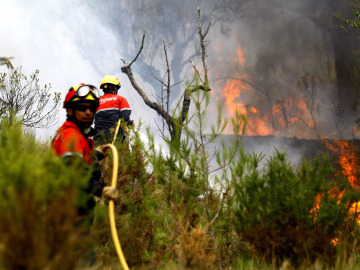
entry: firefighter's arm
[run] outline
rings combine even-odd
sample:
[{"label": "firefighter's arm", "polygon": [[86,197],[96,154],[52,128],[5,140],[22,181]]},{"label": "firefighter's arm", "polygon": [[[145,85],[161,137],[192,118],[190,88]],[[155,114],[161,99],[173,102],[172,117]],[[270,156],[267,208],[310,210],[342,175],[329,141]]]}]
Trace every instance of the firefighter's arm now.
[{"label": "firefighter's arm", "polygon": [[133,120],[130,119],[131,111],[130,109],[125,109],[120,112],[119,118],[123,120],[127,125],[132,126],[133,124]]},{"label": "firefighter's arm", "polygon": [[102,175],[100,167],[100,165],[97,160],[95,160],[93,166],[94,166],[92,174],[90,180],[89,187],[92,194],[98,197],[104,197],[110,199],[115,200],[119,198],[119,194],[117,190],[115,188],[108,186],[103,182],[99,182]]}]

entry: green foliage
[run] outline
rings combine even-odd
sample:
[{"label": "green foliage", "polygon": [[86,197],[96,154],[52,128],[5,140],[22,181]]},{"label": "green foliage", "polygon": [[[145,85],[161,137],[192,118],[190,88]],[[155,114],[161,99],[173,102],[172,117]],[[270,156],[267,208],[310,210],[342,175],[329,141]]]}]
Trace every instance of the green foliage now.
[{"label": "green foliage", "polygon": [[[183,129],[184,135],[181,141],[167,140],[169,152],[157,147],[152,134],[148,133],[149,142],[146,146],[141,142],[138,130],[132,130],[124,143],[117,141],[116,146],[120,154],[118,188],[121,194],[121,198],[116,204],[116,208],[120,241],[130,267],[139,267],[156,268],[160,265],[165,266],[171,261],[177,262],[184,266],[188,264],[195,268],[212,268],[220,256],[227,258],[225,243],[231,241],[233,230],[229,222],[231,198],[229,199],[231,182],[230,163],[234,161],[240,146],[240,140],[246,124],[246,118],[237,113],[232,122],[236,136],[233,144],[227,146],[223,143],[221,149],[214,151],[210,144],[217,141],[229,122],[222,115],[222,107],[218,105],[218,114],[216,123],[207,124],[207,109],[210,103],[210,92],[198,90],[190,94],[195,108],[195,112],[192,118],[193,127]],[[103,256],[111,258],[115,255],[113,249],[106,251],[111,242],[107,221],[100,221],[103,216],[102,211],[98,211],[99,215],[96,220],[94,231],[103,245]],[[109,159],[103,165],[105,179],[110,179],[112,167]],[[232,256],[238,253],[235,247],[231,244]],[[225,259],[228,264],[231,259]]]},{"label": "green foliage", "polygon": [[[169,251],[164,247],[169,244],[169,237],[171,233],[168,228],[168,222],[171,222],[170,213],[162,203],[162,195],[157,189],[155,180],[150,172],[145,154],[145,148],[140,138],[139,131],[140,125],[136,129],[132,129],[128,132],[124,126],[128,138],[123,142],[119,139],[115,145],[119,154],[119,175],[117,186],[120,193],[120,199],[116,203],[115,212],[116,210],[118,232],[121,245],[129,267],[138,267],[142,265],[150,265],[159,260],[165,251]],[[110,265],[115,264],[117,260],[110,233],[108,219],[104,219],[103,204],[99,204],[96,209],[95,223],[93,229],[94,237],[101,248],[102,256]],[[106,160],[102,161],[102,168],[105,182],[110,181],[112,172],[112,160],[110,155]]]},{"label": "green foliage", "polygon": [[360,196],[352,189],[345,179],[327,180],[333,176],[334,172],[326,156],[314,160],[314,162],[304,161],[299,169],[295,170],[286,160],[286,155],[277,151],[268,161],[264,170],[259,170],[259,163],[263,157],[254,155],[246,165],[242,165],[236,168],[235,202],[234,206],[235,216],[234,220],[236,231],[244,241],[249,242],[259,256],[269,262],[276,262],[279,266],[286,258],[296,265],[313,263],[320,258],[325,263],[335,263],[336,248],[332,240],[337,239],[353,242],[355,235],[350,233],[355,231],[357,212],[353,215],[349,214],[350,205],[359,200]]},{"label": "green foliage", "polygon": [[353,9],[352,12],[354,16],[354,20],[346,19],[341,26],[341,28],[348,29],[346,28],[351,27],[356,30],[359,28],[360,28],[360,13],[357,9]]},{"label": "green foliage", "polygon": [[[273,261],[278,266],[288,263],[297,266],[305,262],[309,265],[319,259],[324,265],[335,264],[343,267],[348,265],[350,255],[355,262],[358,245],[355,240],[359,235],[355,218],[358,213],[348,214],[352,203],[359,200],[359,195],[353,192],[345,180],[333,178],[334,172],[326,157],[304,162],[298,170],[287,162],[285,154],[277,152],[268,161],[264,168],[260,169],[264,155],[245,155],[241,148],[241,138],[246,126],[246,118],[238,113],[232,121],[233,131],[237,134],[231,144],[222,143],[220,148],[213,148],[211,143],[217,142],[228,121],[223,119],[220,104],[216,121],[207,125],[207,109],[210,97],[206,91],[191,96],[195,108],[192,125],[184,130],[184,136],[178,147],[166,152],[156,147],[153,136],[149,133],[149,143],[145,146],[139,135],[140,126],[127,132],[127,140],[115,142],[119,153],[119,173],[117,187],[121,195],[115,206],[117,228],[121,245],[130,268],[147,269],[178,269],[182,267],[197,269],[213,269],[221,263],[225,269],[272,269]],[[1,214],[0,231],[0,268],[10,269],[25,267],[31,269],[75,269],[78,265],[78,255],[74,248],[82,241],[80,228],[76,226],[76,208],[87,199],[79,194],[81,189],[86,183],[89,175],[82,170],[81,166],[67,167],[48,150],[36,143],[33,138],[22,134],[21,125],[12,119],[12,124],[3,119],[0,137],[0,210]],[[91,236],[97,247],[98,262],[103,267],[120,267],[112,240],[108,218],[107,202],[101,199],[97,203]],[[111,153],[102,163],[104,181],[109,183],[112,173]],[[336,247],[331,242],[336,239],[340,242]]]},{"label": "green foliage", "polygon": [[[157,151],[152,137],[149,133],[150,142],[147,156],[152,166],[154,176],[168,208],[177,218],[177,222],[169,225],[178,227],[172,229],[181,246],[177,250],[178,259],[181,265],[191,265],[195,268],[204,267],[212,267],[217,263],[222,264],[221,260],[225,257],[228,264],[231,260],[227,255],[221,256],[232,248],[232,256],[237,252],[233,245],[227,251],[228,243],[232,241],[232,228],[228,221],[230,214],[230,202],[231,179],[230,164],[241,154],[241,138],[244,133],[247,121],[245,117],[237,113],[231,121],[234,134],[234,140],[229,146],[222,142],[222,146],[217,150],[213,144],[218,143],[221,134],[229,124],[228,120],[223,117],[221,104],[217,106],[217,113],[216,120],[210,123],[208,117],[208,111],[210,103],[210,93],[194,86],[186,89],[192,89],[188,93],[194,107],[193,114],[185,122],[191,124],[182,126],[183,135],[181,140],[164,140],[168,143],[169,154],[161,149]],[[209,251],[204,254],[196,242],[203,243],[202,248]],[[199,84],[197,75],[194,77],[195,85]],[[200,249],[194,252],[195,245]],[[174,119],[177,114],[182,112],[174,112]]]},{"label": "green foliage", "polygon": [[77,213],[77,207],[86,200],[79,191],[87,182],[89,175],[78,169],[67,168],[58,157],[53,156],[50,150],[44,150],[32,137],[22,133],[21,124],[13,121],[11,126],[8,119],[3,119],[0,135],[0,209],[1,216],[0,229],[0,269],[74,269],[77,263],[79,254],[75,254],[74,246],[85,240],[80,237],[82,229],[75,224],[80,221]]}]

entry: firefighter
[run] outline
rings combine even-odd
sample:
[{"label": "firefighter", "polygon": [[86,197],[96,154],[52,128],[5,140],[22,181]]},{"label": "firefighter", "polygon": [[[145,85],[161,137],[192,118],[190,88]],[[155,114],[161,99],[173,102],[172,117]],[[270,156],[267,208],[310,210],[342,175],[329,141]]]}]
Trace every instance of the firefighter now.
[{"label": "firefighter", "polygon": [[[85,165],[89,167],[100,160],[104,157],[100,147],[94,151],[94,140],[90,138],[95,132],[91,126],[93,122],[95,113],[99,105],[99,93],[96,87],[91,85],[87,85],[83,83],[70,88],[66,96],[63,106],[66,110],[67,114],[67,119],[62,126],[58,129],[55,137],[53,141],[52,146],[55,155],[59,156],[68,161],[80,158],[84,161]],[[92,195],[100,196],[115,200],[119,197],[116,189],[105,185],[104,183],[99,181],[101,176],[100,167],[97,166],[98,169],[93,172],[87,191],[90,197],[87,203],[87,207],[83,209],[79,209],[79,215],[86,214],[96,205]]]},{"label": "firefighter", "polygon": [[[114,129],[119,119],[125,123],[129,125],[133,125],[133,121],[130,118],[131,110],[127,100],[123,97],[117,94],[121,86],[118,79],[114,76],[110,75],[106,75],[101,82],[100,89],[103,89],[104,95],[100,97],[100,105],[96,112],[95,117],[95,127],[96,133],[94,137],[96,144],[107,142],[111,141],[112,129]],[[125,138],[124,131],[120,128],[118,132],[118,137],[124,140]],[[105,141],[101,140],[105,138]]]},{"label": "firefighter", "polygon": [[67,114],[67,118],[63,125],[58,129],[52,144],[52,148],[55,155],[60,156],[68,164],[79,164],[86,174],[86,170],[92,169],[93,171],[88,183],[87,187],[79,191],[81,195],[87,198],[83,205],[78,206],[78,219],[74,221],[75,226],[79,229],[79,237],[82,237],[80,245],[74,245],[74,252],[85,252],[78,259],[90,267],[96,263],[96,254],[93,246],[87,246],[87,236],[89,235],[94,216],[93,210],[96,203],[93,195],[100,197],[100,196],[114,200],[119,198],[118,192],[114,187],[106,186],[104,182],[100,182],[101,174],[99,162],[105,155],[101,150],[101,146],[94,150],[94,140],[90,138],[96,131],[91,127],[94,119],[94,115],[99,105],[99,93],[96,87],[91,85],[87,85],[83,83],[70,88],[65,98],[63,106],[66,110]]}]

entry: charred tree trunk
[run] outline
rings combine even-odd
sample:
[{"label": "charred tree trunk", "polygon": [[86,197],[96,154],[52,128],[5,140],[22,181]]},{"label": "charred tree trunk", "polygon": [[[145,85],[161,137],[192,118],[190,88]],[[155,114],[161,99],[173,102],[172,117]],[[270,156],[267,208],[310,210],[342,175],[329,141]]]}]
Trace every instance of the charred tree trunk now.
[{"label": "charred tree trunk", "polygon": [[[341,29],[339,30],[335,30],[332,36],[332,41],[335,63],[335,67],[337,82],[337,86],[338,92],[337,94],[340,108],[342,113],[340,117],[345,120],[350,117],[354,117],[358,105],[356,101],[357,93],[358,91],[356,87],[356,79],[357,74],[356,73],[359,67],[359,63],[355,56],[355,50],[358,50],[360,45],[356,40],[357,38],[353,36]],[[338,20],[335,21],[339,24]]]},{"label": "charred tree trunk", "polygon": [[358,87],[359,83],[355,80],[359,79],[360,58],[356,57],[356,53],[360,48],[360,41],[359,36],[354,35],[346,31],[340,27],[344,19],[348,16],[352,16],[352,9],[351,2],[335,0],[332,0],[325,2],[318,8],[313,6],[317,4],[312,1],[308,1],[313,8],[309,8],[312,12],[308,15],[310,19],[320,27],[328,36],[330,41],[329,48],[333,53],[335,69],[337,92],[337,97],[338,115],[340,126],[343,129],[347,128],[346,123],[351,124],[349,120],[353,120],[357,117],[356,112],[359,105],[357,100],[359,93]]}]

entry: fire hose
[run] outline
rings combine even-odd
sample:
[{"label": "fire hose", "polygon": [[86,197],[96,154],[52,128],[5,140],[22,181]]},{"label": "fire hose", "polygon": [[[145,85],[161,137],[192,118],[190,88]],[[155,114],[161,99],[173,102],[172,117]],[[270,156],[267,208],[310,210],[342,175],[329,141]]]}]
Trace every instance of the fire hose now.
[{"label": "fire hose", "polygon": [[[123,269],[128,270],[129,268],[127,264],[126,260],[122,251],[116,227],[115,216],[114,202],[111,198],[109,201],[109,219],[111,232],[116,251],[120,262]],[[111,187],[116,188],[117,179],[118,173],[118,152],[115,146],[114,145],[119,128],[121,120],[119,120],[117,124],[117,125],[114,138],[112,144],[108,144],[104,145],[103,150],[104,152],[108,150],[109,148],[112,152],[113,156],[113,171],[112,176]]]}]

